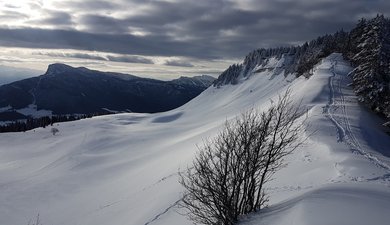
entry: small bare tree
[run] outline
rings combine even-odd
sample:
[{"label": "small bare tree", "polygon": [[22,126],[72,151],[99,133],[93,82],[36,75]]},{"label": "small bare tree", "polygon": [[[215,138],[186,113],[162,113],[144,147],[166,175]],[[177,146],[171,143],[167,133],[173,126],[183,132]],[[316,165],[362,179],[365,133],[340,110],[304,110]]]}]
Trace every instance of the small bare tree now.
[{"label": "small bare tree", "polygon": [[243,114],[231,122],[226,122],[224,128],[216,138],[206,141],[193,161],[193,165],[183,172],[179,172],[180,178],[179,182],[186,188],[180,205],[187,210],[189,219],[196,223],[214,225],[230,225],[235,223],[240,215],[259,210],[266,206],[268,198],[264,190],[265,185],[276,171],[284,165],[283,158],[303,143],[305,120],[297,121],[304,113],[300,106],[294,106],[290,97],[290,91],[287,91],[284,95],[280,96],[277,103],[271,102],[271,106],[267,111],[260,113],[253,109]]},{"label": "small bare tree", "polygon": [[50,130],[53,135],[55,135],[60,131],[56,128],[51,128],[51,130]]}]

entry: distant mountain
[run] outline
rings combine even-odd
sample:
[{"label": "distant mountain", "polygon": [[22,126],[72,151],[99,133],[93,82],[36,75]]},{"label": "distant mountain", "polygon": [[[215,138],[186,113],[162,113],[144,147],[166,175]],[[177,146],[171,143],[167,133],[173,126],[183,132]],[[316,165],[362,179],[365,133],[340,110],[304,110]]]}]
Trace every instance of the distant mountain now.
[{"label": "distant mountain", "polygon": [[92,70],[82,67],[76,68],[63,64],[53,64],[48,67],[47,72],[40,76],[22,80],[1,86],[0,87],[0,120],[21,119],[30,116],[37,117],[54,114],[87,114],[108,111],[112,112],[120,111],[143,112],[151,113],[165,111],[175,108],[184,104],[195,97],[212,84],[214,78],[206,75],[194,77],[183,77],[170,81],[163,81],[138,77],[131,75]]},{"label": "distant mountain", "polygon": [[350,75],[352,76],[354,89],[360,101],[376,112],[390,119],[390,19],[386,18],[382,15],[379,15],[374,18],[369,20],[365,19],[361,19],[358,23],[355,28],[348,32],[342,30],[330,35],[325,35],[299,46],[284,47],[267,49],[259,49],[254,51],[247,55],[242,63],[232,65],[219,76],[214,82],[214,86],[221,86],[231,84],[237,84],[242,80],[249,79],[252,75],[267,70],[271,70],[275,73],[294,74],[297,76],[303,75],[309,77],[311,76],[313,67],[324,58],[335,52],[341,53],[355,68]]}]

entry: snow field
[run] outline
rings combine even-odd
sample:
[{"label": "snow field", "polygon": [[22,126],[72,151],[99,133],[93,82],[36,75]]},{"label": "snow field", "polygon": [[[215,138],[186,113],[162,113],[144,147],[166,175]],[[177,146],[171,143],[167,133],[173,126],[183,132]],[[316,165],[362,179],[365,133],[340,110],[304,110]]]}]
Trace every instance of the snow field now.
[{"label": "snow field", "polygon": [[[179,211],[176,205],[183,191],[178,182],[177,171],[189,165],[202,140],[216,135],[225,121],[252,107],[266,109],[270,99],[274,99],[290,87],[296,102],[302,101],[303,106],[308,107],[309,127],[306,135],[313,133],[305,144],[285,159],[288,165],[277,173],[267,188],[270,195],[270,206],[263,213],[245,216],[241,224],[346,224],[365,225],[370,223],[380,225],[390,221],[390,190],[389,151],[390,141],[388,136],[378,129],[379,120],[359,105],[348,84],[350,80],[346,75],[351,69],[339,54],[332,54],[316,67],[314,74],[310,79],[296,78],[292,75],[286,77],[268,70],[254,74],[237,85],[227,85],[219,88],[211,87],[182,107],[168,112],[153,114],[138,114],[130,113],[104,116],[54,125],[61,131],[54,137],[50,132],[50,127],[37,129],[23,133],[0,134],[0,224],[11,225],[26,224],[39,213],[43,225],[97,225],[118,224],[135,225],[154,224],[158,225],[191,224]],[[272,66],[281,64],[272,60]]]}]

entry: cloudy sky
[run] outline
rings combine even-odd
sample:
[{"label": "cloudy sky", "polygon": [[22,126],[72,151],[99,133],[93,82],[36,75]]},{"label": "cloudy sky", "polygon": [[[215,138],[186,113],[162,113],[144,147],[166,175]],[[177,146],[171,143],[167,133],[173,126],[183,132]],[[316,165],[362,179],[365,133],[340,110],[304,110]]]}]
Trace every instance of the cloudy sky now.
[{"label": "cloudy sky", "polygon": [[217,75],[229,65],[240,61],[251,50],[262,47],[272,47],[282,45],[295,45],[327,33],[332,33],[342,28],[348,30],[362,17],[372,17],[378,13],[390,15],[390,0],[384,0],[109,0],[0,0],[0,65],[31,68],[44,71],[49,63],[61,62],[76,66],[84,66],[95,69],[122,72],[165,79],[185,75],[189,76],[203,74]]}]

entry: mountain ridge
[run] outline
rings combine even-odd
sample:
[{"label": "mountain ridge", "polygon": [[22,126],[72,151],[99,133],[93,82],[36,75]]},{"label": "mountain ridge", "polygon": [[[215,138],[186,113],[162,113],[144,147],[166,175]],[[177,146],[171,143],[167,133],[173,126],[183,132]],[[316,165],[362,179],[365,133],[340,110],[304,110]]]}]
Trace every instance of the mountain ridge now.
[{"label": "mountain ridge", "polygon": [[[170,110],[184,104],[210,86],[214,79],[206,75],[192,78],[180,78],[170,81],[164,81],[118,73],[108,72],[103,72],[82,67],[76,68],[65,64],[58,63],[49,65],[47,71],[43,75],[14,82],[0,86],[0,108],[4,108],[0,113],[0,120],[3,113],[14,113],[16,118],[23,118],[23,116],[34,116],[21,112],[22,109],[33,108],[37,111],[41,110],[52,111],[52,114],[58,115],[65,114],[87,114],[100,112],[106,109],[117,111],[148,112],[150,113]],[[51,112],[46,115],[50,116]]]}]

